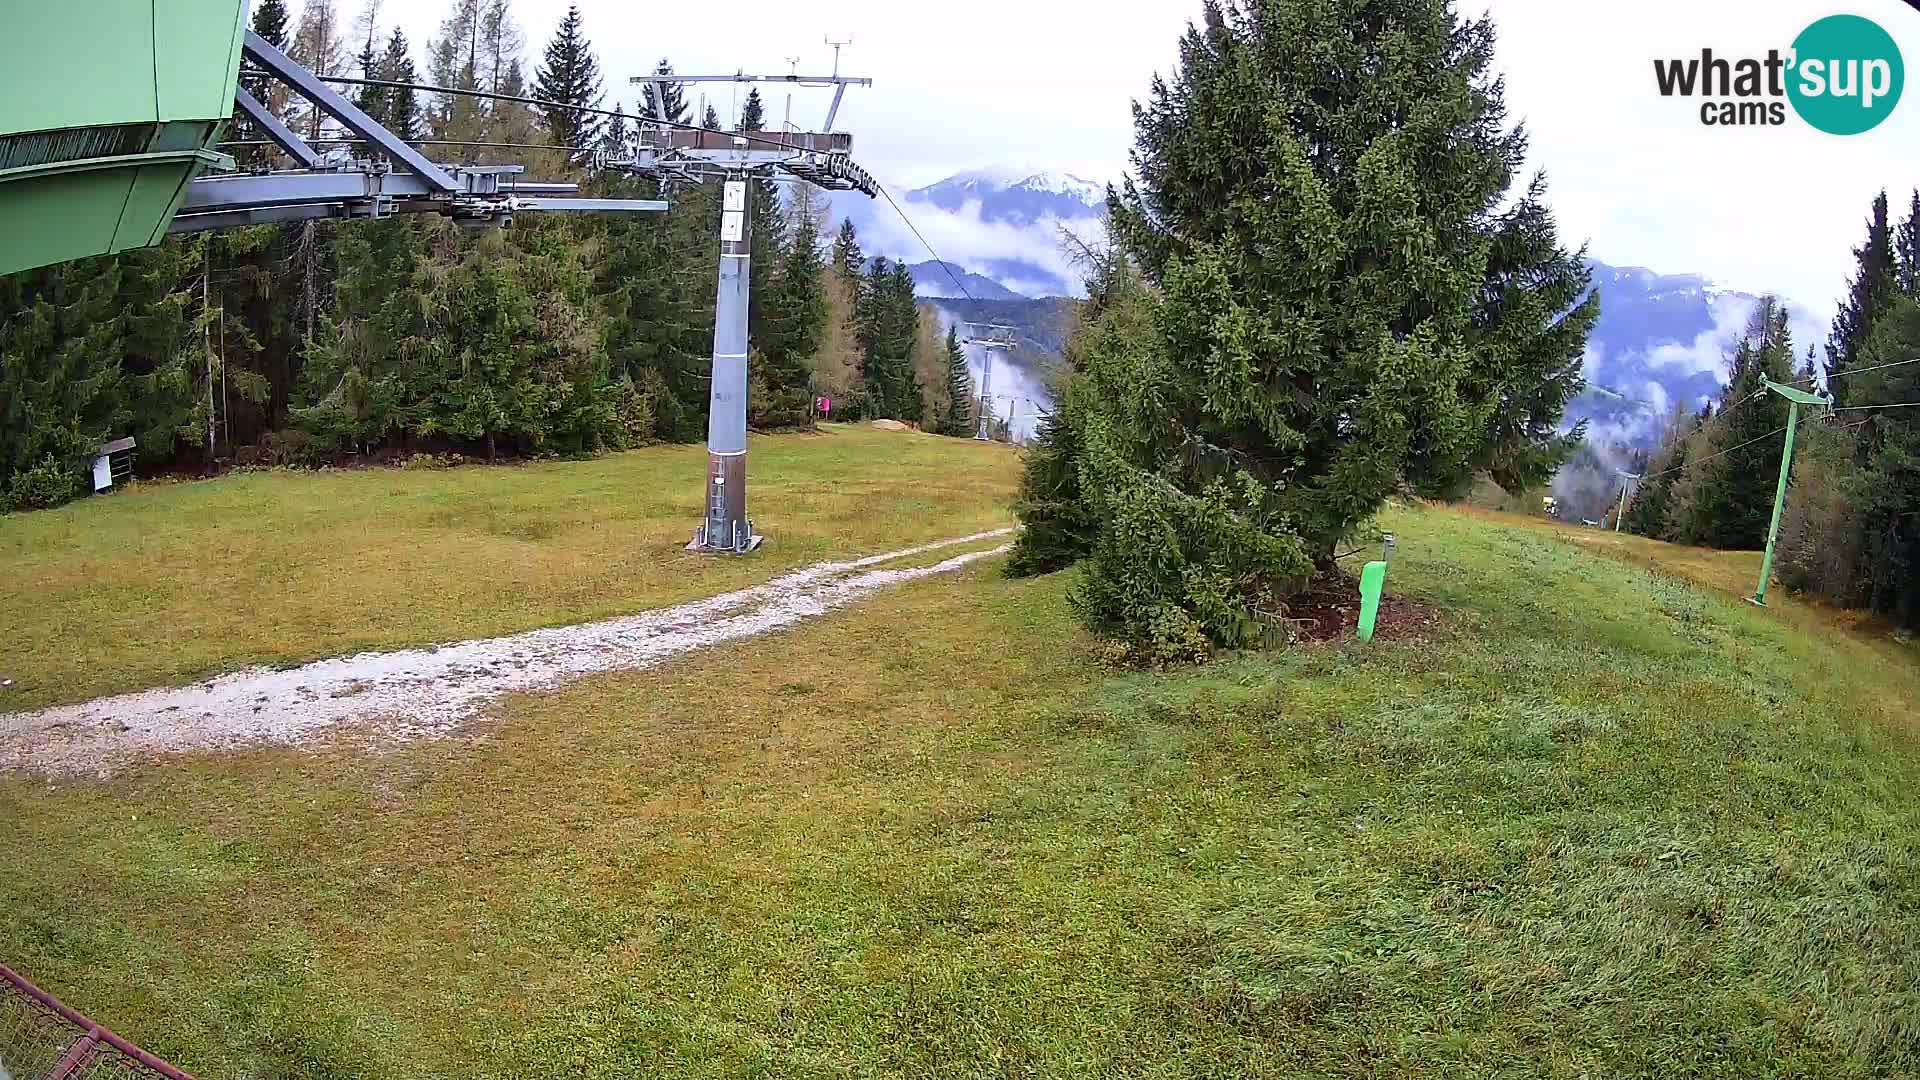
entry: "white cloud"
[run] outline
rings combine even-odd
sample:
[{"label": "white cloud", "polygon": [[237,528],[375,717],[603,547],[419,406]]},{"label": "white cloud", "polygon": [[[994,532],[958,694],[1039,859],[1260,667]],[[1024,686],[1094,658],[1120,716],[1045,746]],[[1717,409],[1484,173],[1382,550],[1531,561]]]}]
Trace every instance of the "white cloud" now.
[{"label": "white cloud", "polygon": [[1668,341],[1657,344],[1645,354],[1648,365],[1665,367],[1677,367],[1688,373],[1710,373],[1723,382],[1729,377],[1729,357],[1745,330],[1752,311],[1752,301],[1744,297],[1724,293],[1712,296],[1710,306],[1715,324],[1688,342]]},{"label": "white cloud", "polygon": [[[1073,287],[1080,277],[1059,239],[1059,228],[1066,227],[1083,234],[1101,228],[1098,218],[1061,220],[1048,216],[1026,226],[982,220],[980,202],[970,200],[955,211],[946,211],[927,203],[907,202],[897,192],[894,197],[927,243],[945,260],[958,267],[993,278],[988,261],[998,259],[1021,259],[1055,275]],[[883,200],[869,223],[862,229],[863,245],[869,251],[916,252],[908,261],[918,262],[928,257],[920,240]],[[1037,295],[1048,290],[1038,282],[1023,282],[1025,289],[1009,280],[1001,282],[1016,291]]]}]

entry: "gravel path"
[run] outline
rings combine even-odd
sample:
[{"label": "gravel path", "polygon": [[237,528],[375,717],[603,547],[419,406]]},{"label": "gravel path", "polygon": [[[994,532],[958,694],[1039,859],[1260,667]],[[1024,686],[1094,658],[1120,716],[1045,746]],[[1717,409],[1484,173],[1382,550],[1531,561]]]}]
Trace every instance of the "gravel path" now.
[{"label": "gravel path", "polygon": [[955,570],[1007,550],[1006,546],[960,554],[930,565],[898,569],[867,569],[929,552],[1009,535],[1012,529],[999,529],[845,562],[819,563],[753,587],[634,616],[422,648],[359,654],[283,669],[249,668],[186,687],[152,689],[32,712],[0,714],[0,769],[22,769],[57,775],[108,774],[118,767],[151,755],[271,744],[299,745],[342,725],[366,725],[397,739],[431,737],[447,733],[505,694],[551,688],[596,672],[642,669],[697,649],[781,629],[850,604],[886,586]]}]

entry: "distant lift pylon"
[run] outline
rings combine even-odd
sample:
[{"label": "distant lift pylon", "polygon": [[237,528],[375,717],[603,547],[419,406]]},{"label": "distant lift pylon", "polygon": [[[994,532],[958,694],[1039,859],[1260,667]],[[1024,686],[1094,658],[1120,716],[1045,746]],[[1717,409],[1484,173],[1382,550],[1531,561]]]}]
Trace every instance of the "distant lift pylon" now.
[{"label": "distant lift pylon", "polygon": [[977,428],[975,437],[976,441],[991,441],[993,434],[992,425],[995,418],[991,388],[994,353],[1010,351],[1014,345],[1015,327],[1003,324],[967,323],[968,333],[966,344],[981,345],[984,351],[981,382],[976,420]]},{"label": "distant lift pylon", "polygon": [[625,156],[604,160],[601,164],[669,182],[719,180],[723,193],[710,400],[705,510],[687,551],[744,554],[758,548],[764,540],[747,515],[746,484],[748,359],[751,349],[748,320],[750,287],[752,178],[778,174],[831,190],[851,190],[873,197],[879,192],[874,179],[851,160],[851,135],[831,131],[847,86],[871,86],[871,79],[842,76],[759,76],[743,74],[713,76],[649,75],[633,77],[629,82],[646,87],[651,117],[665,117],[664,84],[717,82],[785,84],[798,87],[833,87],[834,95],[821,132],[792,129],[719,132],[639,119]]}]

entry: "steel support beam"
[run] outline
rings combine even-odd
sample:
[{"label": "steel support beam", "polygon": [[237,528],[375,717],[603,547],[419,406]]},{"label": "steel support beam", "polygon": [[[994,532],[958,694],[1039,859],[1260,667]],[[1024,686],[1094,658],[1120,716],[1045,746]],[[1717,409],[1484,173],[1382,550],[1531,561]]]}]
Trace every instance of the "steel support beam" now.
[{"label": "steel support beam", "polygon": [[824,130],[830,133],[833,128],[834,121],[843,98],[846,87],[844,83],[836,86],[823,126]]},{"label": "steel support beam", "polygon": [[237,87],[235,97],[236,103],[255,125],[276,145],[306,168],[313,168],[320,163],[320,154],[293,132],[276,116],[256,99],[243,87]]},{"label": "steel support beam", "polygon": [[182,213],[175,216],[166,230],[171,235],[298,221],[348,216],[346,205],[338,203],[320,203],[205,211],[196,213]]},{"label": "steel support beam", "polygon": [[741,554],[757,549],[765,538],[755,533],[746,511],[746,422],[749,340],[748,312],[751,252],[750,200],[752,187],[745,173],[732,173],[724,180],[710,399],[705,516],[687,550]]},{"label": "steel support beam", "polygon": [[227,210],[310,203],[342,203],[370,200],[378,196],[405,198],[429,196],[440,193],[422,179],[402,173],[376,174],[354,170],[305,172],[285,172],[202,177],[191,182],[180,212],[186,214],[201,210]]},{"label": "steel support beam", "polygon": [[687,75],[654,73],[630,77],[629,84],[656,83],[713,83],[720,82],[747,83],[764,82],[810,86],[849,85],[868,87],[873,85],[873,78],[830,75],[755,75],[742,72],[723,75]]},{"label": "steel support beam", "polygon": [[666,211],[670,209],[670,203],[664,200],[637,200],[557,197],[516,195],[513,200],[514,209],[522,211],[607,211],[622,212],[645,211]]},{"label": "steel support beam", "polygon": [[325,84],[303,66],[293,61],[250,29],[245,35],[243,49],[245,56],[273,76],[299,92],[376,149],[419,177],[438,192],[449,194],[459,193],[460,185],[452,176],[424,157],[372,118]]}]

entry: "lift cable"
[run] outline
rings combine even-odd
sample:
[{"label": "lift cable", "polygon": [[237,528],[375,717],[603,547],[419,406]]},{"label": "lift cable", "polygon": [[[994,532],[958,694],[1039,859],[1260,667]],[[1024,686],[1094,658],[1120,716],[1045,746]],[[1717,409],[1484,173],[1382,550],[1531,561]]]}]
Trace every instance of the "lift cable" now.
[{"label": "lift cable", "polygon": [[1833,411],[1853,411],[1911,407],[1920,406],[1920,401],[1913,402],[1878,404],[1838,407]]},{"label": "lift cable", "polygon": [[932,247],[910,219],[895,201],[884,185],[879,185],[880,192],[920,243],[941,267],[966,299],[973,303],[975,299],[953,271],[951,267]]},{"label": "lift cable", "polygon": [[1645,474],[1638,478],[1642,481],[1686,469],[1698,464],[1702,464],[1773,437],[1786,431],[1787,427],[1783,426],[1767,434],[1738,445],[1697,460],[1691,460],[1680,466],[1655,473]]},{"label": "lift cable", "polygon": [[1829,380],[1848,377],[1853,375],[1916,363],[1920,363],[1920,356],[1912,359],[1882,364],[1864,368],[1850,368],[1830,375]]}]

